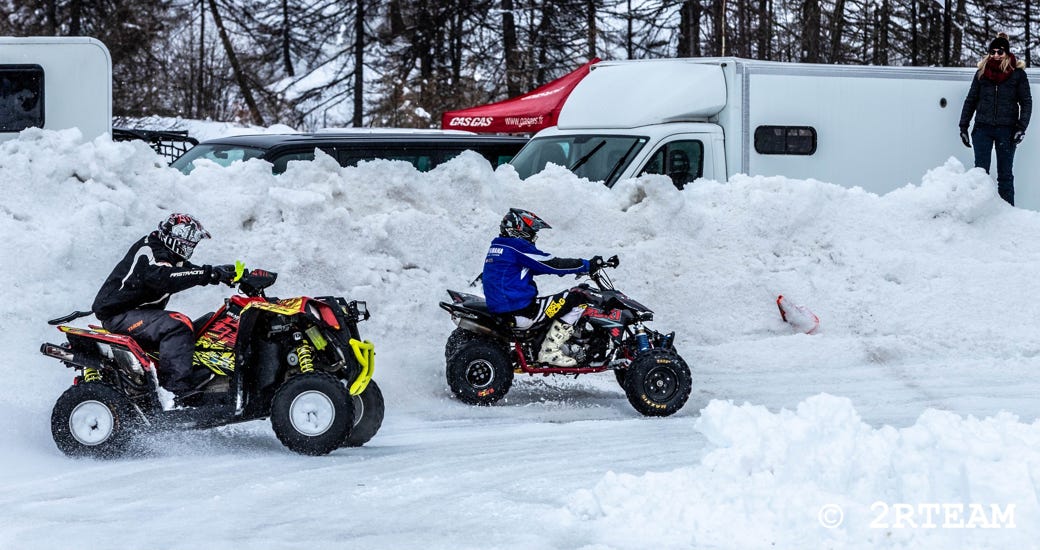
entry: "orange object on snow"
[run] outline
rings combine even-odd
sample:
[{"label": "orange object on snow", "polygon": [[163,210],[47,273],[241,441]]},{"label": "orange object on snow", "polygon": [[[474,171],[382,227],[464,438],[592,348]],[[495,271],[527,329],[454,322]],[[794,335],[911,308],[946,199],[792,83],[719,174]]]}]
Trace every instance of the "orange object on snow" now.
[{"label": "orange object on snow", "polygon": [[776,301],[782,319],[793,326],[798,330],[807,334],[813,334],[819,325],[819,318],[811,311],[806,307],[792,303],[781,295],[779,295]]}]

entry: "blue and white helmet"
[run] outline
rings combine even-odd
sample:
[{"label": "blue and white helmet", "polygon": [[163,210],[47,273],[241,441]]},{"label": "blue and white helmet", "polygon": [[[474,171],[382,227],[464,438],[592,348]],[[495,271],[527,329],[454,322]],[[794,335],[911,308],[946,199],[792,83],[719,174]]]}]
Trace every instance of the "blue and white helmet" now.
[{"label": "blue and white helmet", "polygon": [[187,260],[191,257],[195,248],[199,241],[211,237],[210,233],[204,229],[201,223],[191,215],[180,213],[175,213],[159,224],[157,235],[159,239],[169,250]]}]

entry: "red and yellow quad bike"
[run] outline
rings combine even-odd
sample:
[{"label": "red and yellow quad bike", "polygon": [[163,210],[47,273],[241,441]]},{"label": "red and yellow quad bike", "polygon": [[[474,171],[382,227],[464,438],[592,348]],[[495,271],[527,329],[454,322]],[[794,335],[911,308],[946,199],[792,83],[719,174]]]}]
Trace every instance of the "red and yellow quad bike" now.
[{"label": "red and yellow quad bike", "polygon": [[197,390],[175,401],[157,382],[158,353],[144,349],[129,336],[110,333],[96,326],[84,329],[60,324],[87,314],[79,312],[52,321],[67,336],[67,344],[43,344],[41,351],[77,371],[73,385],[57,401],[52,416],[52,433],[59,448],[68,455],[105,457],[123,454],[131,448],[134,432],[149,426],[204,428],[269,417],[277,438],[290,449],[303,454],[322,455],[342,446],[360,446],[370,440],[381,426],[384,412],[383,396],[373,379],[375,346],[359,337],[358,323],[370,317],[366,303],[337,297],[268,298],[263,291],[274,283],[278,274],[263,270],[248,271],[239,263],[236,283],[241,294],[229,297],[218,310],[194,321],[196,340],[194,361],[200,381]]}]

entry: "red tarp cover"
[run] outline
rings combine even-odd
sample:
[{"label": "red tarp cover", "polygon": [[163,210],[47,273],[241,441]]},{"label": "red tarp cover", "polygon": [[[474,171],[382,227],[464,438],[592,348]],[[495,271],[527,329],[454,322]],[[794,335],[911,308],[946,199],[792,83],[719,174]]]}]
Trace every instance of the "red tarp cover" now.
[{"label": "red tarp cover", "polygon": [[445,112],[442,116],[442,129],[466,130],[481,133],[531,133],[556,124],[560,110],[566,98],[581,79],[588,74],[592,65],[600,61],[599,57],[595,58],[580,68],[556,80],[550,82],[524,95],[495,103],[460,110]]}]

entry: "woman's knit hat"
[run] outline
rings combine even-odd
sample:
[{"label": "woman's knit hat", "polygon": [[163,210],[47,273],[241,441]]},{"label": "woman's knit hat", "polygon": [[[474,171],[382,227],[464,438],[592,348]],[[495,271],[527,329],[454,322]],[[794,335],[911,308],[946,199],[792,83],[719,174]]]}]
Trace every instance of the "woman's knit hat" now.
[{"label": "woman's knit hat", "polygon": [[989,44],[989,50],[992,51],[993,49],[1002,48],[1006,53],[1010,53],[1010,46],[1007,35],[1002,32]]}]

